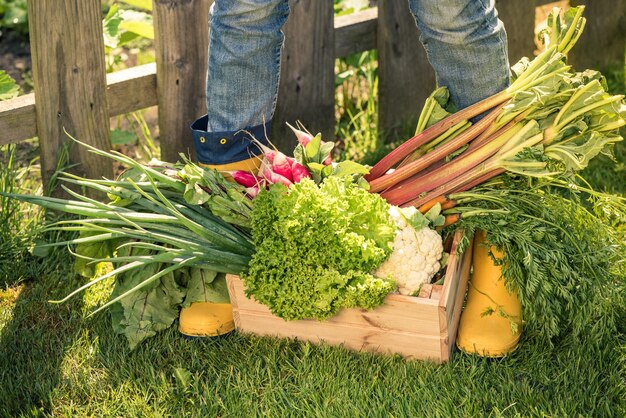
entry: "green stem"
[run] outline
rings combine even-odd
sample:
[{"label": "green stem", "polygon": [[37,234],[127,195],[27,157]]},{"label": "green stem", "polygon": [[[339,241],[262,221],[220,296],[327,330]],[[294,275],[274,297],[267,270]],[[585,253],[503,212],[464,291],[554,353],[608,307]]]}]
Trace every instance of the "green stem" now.
[{"label": "green stem", "polygon": [[[569,51],[575,43],[575,39],[572,43],[572,38],[575,33],[577,29],[578,23],[583,13],[585,6],[580,6],[576,8],[576,13],[572,19],[571,24],[566,33],[561,41],[558,45],[558,51],[560,52]],[[579,32],[579,36],[582,32],[582,28]],[[576,41],[578,38],[576,36]]]},{"label": "green stem", "polygon": [[588,112],[599,107],[601,107],[614,102],[620,101],[625,97],[622,95],[615,95],[599,101],[593,103],[583,107],[575,111],[562,121],[559,124],[556,119],[554,124],[557,131],[559,131],[569,124],[569,123]]}]

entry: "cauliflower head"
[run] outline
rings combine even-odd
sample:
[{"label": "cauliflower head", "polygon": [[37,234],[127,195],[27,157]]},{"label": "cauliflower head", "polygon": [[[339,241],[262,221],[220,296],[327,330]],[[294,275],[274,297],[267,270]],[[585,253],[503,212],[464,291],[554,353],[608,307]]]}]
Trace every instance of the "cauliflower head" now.
[{"label": "cauliflower head", "polygon": [[441,267],[440,262],[443,252],[443,243],[440,234],[429,227],[427,221],[418,229],[413,227],[420,224],[408,221],[422,215],[414,208],[406,208],[400,209],[395,206],[391,206],[389,212],[397,227],[392,253],[374,272],[375,276],[383,278],[391,278],[397,283],[399,293],[405,295],[412,295],[419,291],[420,287],[431,280]]}]

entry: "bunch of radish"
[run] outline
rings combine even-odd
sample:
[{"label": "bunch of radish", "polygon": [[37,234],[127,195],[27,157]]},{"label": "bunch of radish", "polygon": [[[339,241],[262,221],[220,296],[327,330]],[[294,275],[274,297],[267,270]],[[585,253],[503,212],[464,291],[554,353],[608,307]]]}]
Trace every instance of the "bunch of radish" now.
[{"label": "bunch of radish", "polygon": [[[259,192],[262,187],[267,188],[271,184],[275,184],[280,183],[288,187],[295,183],[299,182],[304,178],[311,178],[311,174],[308,168],[294,158],[290,157],[279,151],[268,147],[256,141],[256,145],[260,147],[263,153],[262,155],[263,159],[257,175],[244,171],[235,171],[230,173],[235,181],[245,187],[247,194],[251,197],[255,197]],[[299,130],[289,125],[294,132],[300,145],[304,150],[310,142],[315,138],[307,132]],[[324,164],[328,165],[332,164],[332,160],[330,152],[324,160]]]}]

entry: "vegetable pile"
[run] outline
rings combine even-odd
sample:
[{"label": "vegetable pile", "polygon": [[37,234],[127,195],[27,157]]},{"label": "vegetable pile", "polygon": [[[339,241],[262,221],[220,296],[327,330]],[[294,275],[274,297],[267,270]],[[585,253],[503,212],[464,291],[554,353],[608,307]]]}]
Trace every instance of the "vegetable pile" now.
[{"label": "vegetable pile", "polygon": [[[519,294],[528,331],[545,338],[579,334],[587,326],[608,332],[616,326],[595,315],[594,305],[614,296],[615,283],[624,276],[626,248],[609,224],[626,221],[626,203],[623,199],[593,191],[578,174],[598,153],[610,154],[611,146],[622,139],[618,130],[626,124],[626,107],[622,97],[608,94],[603,76],[595,71],[573,72],[566,57],[584,28],[583,7],[569,9],[561,19],[557,8],[549,19],[546,49],[532,61],[523,59],[512,68],[516,78],[508,89],[456,113],[445,86],[437,89],[425,103],[414,137],[399,146],[371,169],[353,161],[332,162],[333,143],[292,127],[298,141],[293,157],[259,144],[262,160],[260,172],[220,172],[200,167],[181,155],[181,162],[174,164],[157,161],[141,164],[121,154],[89,148],[93,152],[126,165],[129,169],[116,180],[85,179],[63,172],[61,180],[107,197],[106,203],[64,188],[75,200],[2,194],[78,217],[51,224],[49,228],[75,232],[75,239],[46,245],[74,245],[77,272],[92,279],[60,302],[107,278],[115,277],[115,286],[109,301],[93,313],[111,306],[114,328],[128,337],[131,347],[173,324],[181,307],[200,301],[228,302],[225,273],[239,274],[245,282],[247,295],[268,306],[273,313],[285,319],[327,319],[346,307],[375,308],[392,292],[415,296],[422,285],[441,275],[446,259],[443,241],[457,230],[464,229],[467,242],[475,230],[486,230],[488,243],[503,251],[503,275],[508,286]],[[112,265],[107,272],[97,268],[105,263]],[[487,112],[475,125],[469,120]]]},{"label": "vegetable pile", "polygon": [[[85,179],[65,172],[61,178],[64,182],[88,188],[108,196],[109,202],[103,203],[64,187],[65,191],[78,200],[59,199],[50,197],[18,195],[9,196],[50,209],[80,216],[80,218],[57,222],[47,228],[78,232],[78,237],[68,241],[45,244],[41,247],[75,245],[76,272],[93,279],[58,302],[64,302],[89,287],[110,277],[116,277],[115,288],[108,303],[97,309],[94,313],[109,307],[113,308],[113,326],[118,332],[126,335],[132,347],[145,338],[171,326],[181,307],[200,301],[221,302],[228,301],[224,273],[239,273],[246,268],[254,251],[249,229],[252,205],[242,186],[227,181],[218,172],[205,170],[182,157],[182,163],[171,165],[155,161],[148,165],[142,165],[119,153],[106,153],[83,143],[92,151],[130,167],[117,181]],[[112,263],[113,269],[98,276],[100,263]]]},{"label": "vegetable pile", "polygon": [[[437,89],[427,101],[419,120],[415,135],[380,161],[367,176],[372,192],[378,192],[391,204],[419,207],[423,212],[433,205],[442,205],[447,235],[460,228],[469,234],[479,229],[488,231],[487,241],[506,255],[496,261],[503,264],[503,276],[510,289],[516,291],[522,303],[526,330],[550,341],[555,337],[566,335],[577,336],[586,328],[610,333],[616,325],[599,327],[598,323],[606,324],[606,318],[601,319],[593,315],[607,298],[618,297],[615,291],[624,279],[623,263],[626,252],[625,242],[614,231],[610,224],[625,221],[626,202],[623,198],[599,193],[591,189],[579,173],[598,154],[611,155],[613,145],[622,139],[620,128],[626,126],[626,106],[621,95],[610,95],[601,73],[590,70],[575,72],[566,62],[566,55],[580,35],[585,23],[582,7],[569,9],[561,19],[558,8],[549,16],[546,49],[532,61],[523,59],[513,67],[514,81],[508,89],[455,114],[445,86]],[[483,112],[488,112],[473,126],[469,120]]]}]

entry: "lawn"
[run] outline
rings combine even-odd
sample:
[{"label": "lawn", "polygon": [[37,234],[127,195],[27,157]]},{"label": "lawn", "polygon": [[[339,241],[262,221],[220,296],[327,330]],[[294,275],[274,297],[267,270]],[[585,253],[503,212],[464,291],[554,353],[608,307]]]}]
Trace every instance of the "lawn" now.
[{"label": "lawn", "polygon": [[[56,415],[61,416],[257,416],[546,416],[624,416],[624,333],[602,341],[559,341],[552,349],[542,341],[524,337],[518,350],[504,359],[492,360],[457,353],[449,364],[442,365],[404,360],[398,357],[349,352],[341,348],[233,334],[219,339],[185,340],[173,330],[161,334],[130,352],[124,338],[113,333],[107,313],[86,319],[84,313],[107,296],[107,285],[89,293],[83,299],[61,306],[47,304],[48,299],[61,296],[79,284],[73,277],[68,258],[60,255],[52,260],[46,260],[47,268],[33,281],[0,292],[0,416]],[[621,330],[625,331],[623,307],[607,305],[607,315],[622,312]]]}]

